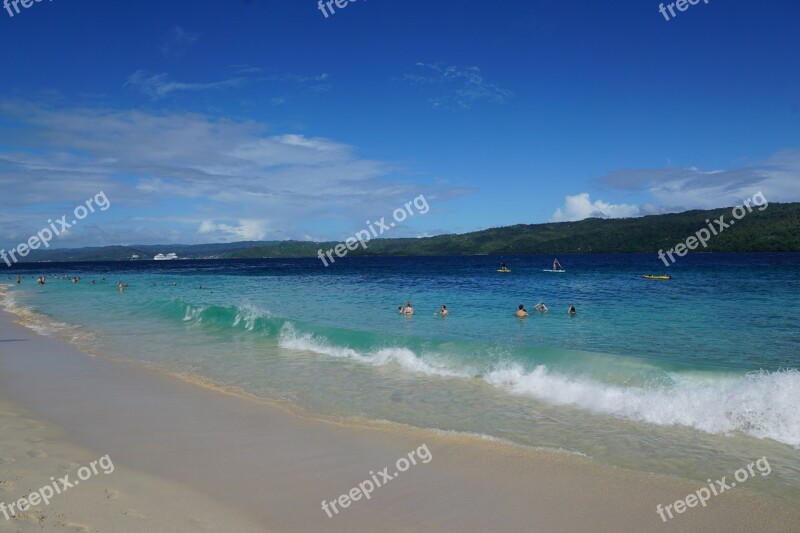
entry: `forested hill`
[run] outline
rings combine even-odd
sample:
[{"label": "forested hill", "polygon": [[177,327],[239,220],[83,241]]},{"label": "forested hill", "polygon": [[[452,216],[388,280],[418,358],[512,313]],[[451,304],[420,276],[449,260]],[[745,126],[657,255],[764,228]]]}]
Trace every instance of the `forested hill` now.
[{"label": "forested hill", "polygon": [[[462,234],[451,234],[422,238],[381,238],[368,242],[366,250],[359,247],[347,253],[352,256],[379,256],[565,253],[631,252],[656,252],[661,249],[668,250],[708,225],[705,220],[713,221],[723,217],[725,225],[735,220],[730,207],[624,219],[607,219],[591,218],[576,222],[550,223],[501,227]],[[114,246],[76,249],[36,250],[22,261],[103,261],[130,260],[134,255],[143,260],[152,259],[154,254],[174,252],[184,259],[275,258],[315,257],[320,249],[327,252],[340,242],[270,241],[190,245]],[[761,211],[757,208],[709,240],[707,248],[698,247],[700,251],[736,252],[800,251],[800,203],[776,204]],[[718,231],[718,225],[712,222],[714,228]]]},{"label": "forested hill", "polygon": [[[603,219],[593,218],[572,222],[508,226],[457,235],[442,235],[433,237],[396,239],[382,238],[369,242],[365,251],[360,246],[349,255],[443,255],[620,252],[652,252],[669,249],[708,225],[705,220],[713,221],[722,216],[725,224],[735,223],[709,240],[707,248],[700,250],[722,252],[777,251],[800,251],[800,203],[771,204],[763,211],[755,209],[740,220],[735,220],[729,208],[716,209],[622,219]],[[240,258],[271,257],[299,257],[316,255],[319,249],[329,250],[337,243],[285,242],[236,251],[231,256]]]}]

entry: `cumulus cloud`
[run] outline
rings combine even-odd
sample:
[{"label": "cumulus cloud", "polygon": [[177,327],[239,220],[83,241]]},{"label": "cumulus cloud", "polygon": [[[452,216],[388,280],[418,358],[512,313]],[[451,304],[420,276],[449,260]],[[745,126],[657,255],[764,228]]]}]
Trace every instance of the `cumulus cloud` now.
[{"label": "cumulus cloud", "polygon": [[591,201],[589,193],[582,193],[572,196],[566,196],[564,206],[557,209],[551,218],[552,222],[574,221],[581,220],[592,217],[599,218],[622,218],[638,216],[641,214],[638,206],[630,204],[613,204],[605,202],[601,200]]},{"label": "cumulus cloud", "polygon": [[208,236],[210,235],[215,242],[222,241],[232,242],[241,241],[252,241],[263,240],[268,234],[265,221],[259,220],[239,220],[238,224],[232,225],[221,223],[217,223],[211,220],[205,220],[200,225],[198,229],[198,233]]}]

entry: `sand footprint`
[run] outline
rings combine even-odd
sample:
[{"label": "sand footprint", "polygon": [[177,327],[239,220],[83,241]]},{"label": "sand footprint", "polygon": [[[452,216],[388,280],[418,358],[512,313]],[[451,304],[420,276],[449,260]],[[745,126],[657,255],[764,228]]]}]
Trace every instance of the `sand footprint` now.
[{"label": "sand footprint", "polygon": [[64,527],[69,528],[76,531],[89,531],[90,527],[86,525],[72,522],[62,524],[63,526]]},{"label": "sand footprint", "polygon": [[126,510],[122,512],[124,513],[122,514],[136,518],[144,519],[147,518],[144,514],[142,514],[135,510],[129,509]]},{"label": "sand footprint", "polygon": [[44,458],[48,457],[48,454],[42,450],[32,450],[27,452],[27,455],[32,458]]},{"label": "sand footprint", "polygon": [[116,499],[120,497],[120,493],[118,491],[110,489],[105,489],[106,498],[109,499]]},{"label": "sand footprint", "polygon": [[0,457],[0,464],[10,464],[16,462],[16,459],[12,457]]},{"label": "sand footprint", "polygon": [[15,487],[14,483],[8,480],[0,480],[0,490],[1,490],[5,492],[12,492],[15,488]]},{"label": "sand footprint", "polygon": [[25,512],[19,513],[14,517],[18,520],[35,523],[38,523],[44,520],[45,518],[44,514],[39,510],[33,510]]}]

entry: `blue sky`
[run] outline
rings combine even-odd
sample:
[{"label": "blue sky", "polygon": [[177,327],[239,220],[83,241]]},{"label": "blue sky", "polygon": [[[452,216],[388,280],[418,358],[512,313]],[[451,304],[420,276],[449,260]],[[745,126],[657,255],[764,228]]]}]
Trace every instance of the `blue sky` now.
[{"label": "blue sky", "polygon": [[584,1],[507,0],[502,2],[355,0],[325,17],[314,0],[187,1],[51,0],[0,12],[0,44],[4,50],[0,94],[0,246],[11,247],[102,190],[112,208],[91,215],[57,241],[57,246],[216,242],[283,239],[339,240],[422,194],[431,210],[397,225],[390,236],[416,236],[594,216],[619,217],[732,205],[760,191],[772,202],[800,201],[800,2],[701,1],[667,22],[654,0]]}]

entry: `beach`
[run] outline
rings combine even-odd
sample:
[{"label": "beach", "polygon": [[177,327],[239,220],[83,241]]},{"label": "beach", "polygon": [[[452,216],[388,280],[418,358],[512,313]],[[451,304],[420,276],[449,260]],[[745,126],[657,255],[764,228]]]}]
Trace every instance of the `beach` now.
[{"label": "beach", "polygon": [[145,532],[732,532],[800,533],[800,331],[793,309],[800,300],[800,107],[800,41],[795,37],[800,3],[657,2],[408,2],[244,0],[230,3],[2,0],[5,82],[0,104],[0,533],[44,531]]},{"label": "beach", "polygon": [[[192,381],[136,363],[86,353],[54,336],[43,336],[14,323],[16,315],[0,313],[0,376],[2,460],[0,467],[0,494],[5,502],[19,498],[89,460],[108,454],[116,466],[114,473],[97,477],[10,521],[0,520],[0,531],[57,530],[67,527],[87,531],[363,531],[616,531],[795,531],[800,515],[793,505],[740,490],[718,495],[704,508],[693,508],[665,522],[656,513],[656,504],[669,504],[699,489],[695,482],[601,466],[587,458],[527,448],[461,434],[451,434],[386,423],[332,419],[207,383]],[[360,498],[328,516],[320,503],[337,499],[388,465],[392,480],[373,490],[370,499]],[[399,460],[425,445],[430,459],[395,473]]]}]

